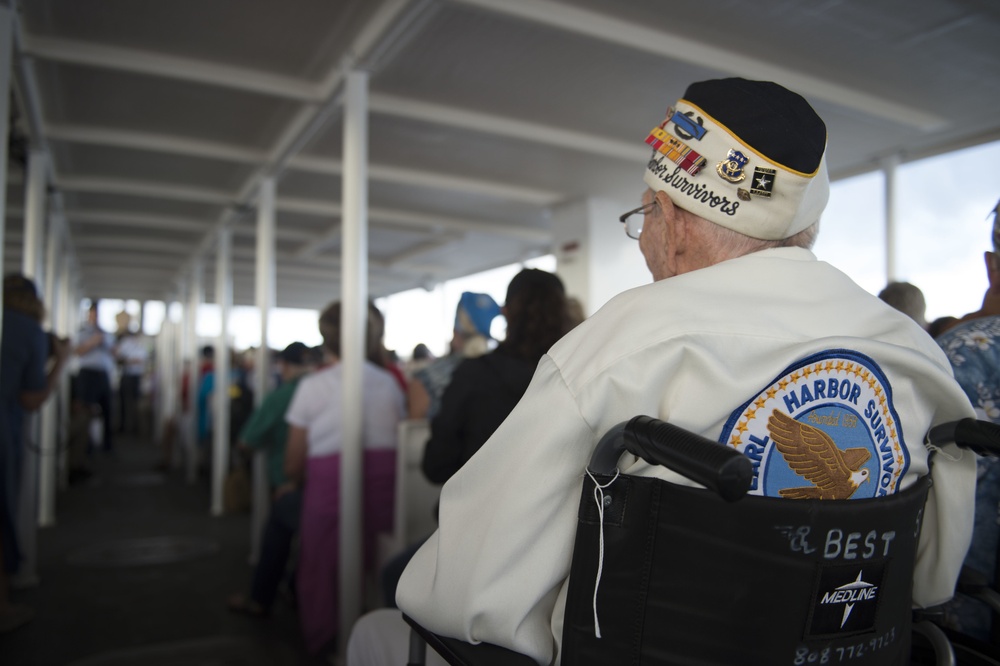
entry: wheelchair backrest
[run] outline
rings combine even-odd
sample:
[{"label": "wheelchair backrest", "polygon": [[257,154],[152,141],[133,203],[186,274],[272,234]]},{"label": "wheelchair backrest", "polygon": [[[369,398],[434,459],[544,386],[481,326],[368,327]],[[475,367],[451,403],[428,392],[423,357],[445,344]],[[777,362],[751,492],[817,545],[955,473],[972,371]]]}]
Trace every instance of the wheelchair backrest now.
[{"label": "wheelchair backrest", "polygon": [[[901,493],[878,499],[846,500],[792,500],[754,496],[727,503],[712,491],[675,485],[656,478],[594,475],[597,483],[606,484],[602,525],[591,478],[584,481],[563,631],[562,662],[565,666],[589,664],[695,664],[789,666],[808,664],[905,664],[909,654],[913,570],[923,508],[931,480],[926,477]],[[602,569],[596,595],[596,611],[602,638],[595,637],[595,584]]]}]

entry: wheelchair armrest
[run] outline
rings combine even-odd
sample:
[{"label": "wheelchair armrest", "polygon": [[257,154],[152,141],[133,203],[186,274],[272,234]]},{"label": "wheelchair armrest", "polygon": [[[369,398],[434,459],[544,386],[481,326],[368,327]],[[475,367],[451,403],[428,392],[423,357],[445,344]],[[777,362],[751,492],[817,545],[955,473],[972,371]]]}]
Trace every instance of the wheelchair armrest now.
[{"label": "wheelchair armrest", "polygon": [[752,464],[748,458],[734,449],[664,421],[647,416],[636,416],[629,421],[614,427],[602,437],[591,458],[589,469],[594,473],[610,475],[615,472],[619,458],[626,450],[649,463],[664,466],[715,492],[726,501],[734,501],[744,496],[749,489],[753,478]]},{"label": "wheelchair armrest", "polygon": [[403,614],[404,619],[419,636],[447,662],[453,666],[537,666],[537,662],[531,658],[502,647],[487,643],[472,644],[456,639],[437,635],[421,626],[413,619]]},{"label": "wheelchair armrest", "polygon": [[961,420],[942,424],[932,428],[928,434],[929,443],[938,445],[954,442],[960,447],[969,449],[982,456],[1000,457],[1000,425],[988,421],[966,418]]}]

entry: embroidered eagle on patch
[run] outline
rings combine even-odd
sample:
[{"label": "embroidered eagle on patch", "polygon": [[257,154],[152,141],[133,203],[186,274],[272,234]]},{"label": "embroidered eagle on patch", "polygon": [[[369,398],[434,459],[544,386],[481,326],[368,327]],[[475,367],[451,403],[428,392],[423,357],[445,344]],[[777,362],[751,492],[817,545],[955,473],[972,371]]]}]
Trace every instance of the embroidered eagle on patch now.
[{"label": "embroidered eagle on patch", "polygon": [[776,447],[792,470],[814,484],[813,486],[783,488],[779,492],[782,497],[793,499],[814,499],[833,500],[850,498],[862,483],[869,481],[870,475],[868,470],[862,467],[872,454],[865,448],[851,448],[840,450],[829,435],[815,427],[798,421],[775,408],[769,417],[767,428]]}]

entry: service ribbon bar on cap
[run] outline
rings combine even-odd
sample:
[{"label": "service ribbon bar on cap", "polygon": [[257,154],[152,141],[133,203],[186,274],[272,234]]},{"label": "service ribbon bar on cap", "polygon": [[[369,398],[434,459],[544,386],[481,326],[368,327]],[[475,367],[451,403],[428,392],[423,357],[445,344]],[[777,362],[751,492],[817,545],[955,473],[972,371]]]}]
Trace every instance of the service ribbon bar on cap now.
[{"label": "service ribbon bar on cap", "polygon": [[684,143],[668,134],[659,127],[652,129],[645,142],[664,155],[691,175],[696,175],[708,161]]},{"label": "service ribbon bar on cap", "polygon": [[758,239],[781,240],[802,231],[818,221],[830,193],[825,157],[826,129],[821,119],[802,97],[776,84],[729,78],[692,84],[683,98],[667,111],[666,119],[650,132],[645,142],[654,149],[643,180],[654,190],[665,192],[678,207],[722,226]]}]

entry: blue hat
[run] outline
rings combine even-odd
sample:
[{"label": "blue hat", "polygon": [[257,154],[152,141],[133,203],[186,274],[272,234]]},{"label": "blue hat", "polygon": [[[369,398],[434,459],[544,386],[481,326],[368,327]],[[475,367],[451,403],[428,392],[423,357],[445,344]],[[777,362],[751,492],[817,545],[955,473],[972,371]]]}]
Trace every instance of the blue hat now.
[{"label": "blue hat", "polygon": [[477,333],[485,337],[490,338],[490,328],[492,320],[501,313],[500,307],[492,297],[487,294],[482,293],[464,292],[460,298],[455,321],[455,330],[465,334],[473,334]]}]

